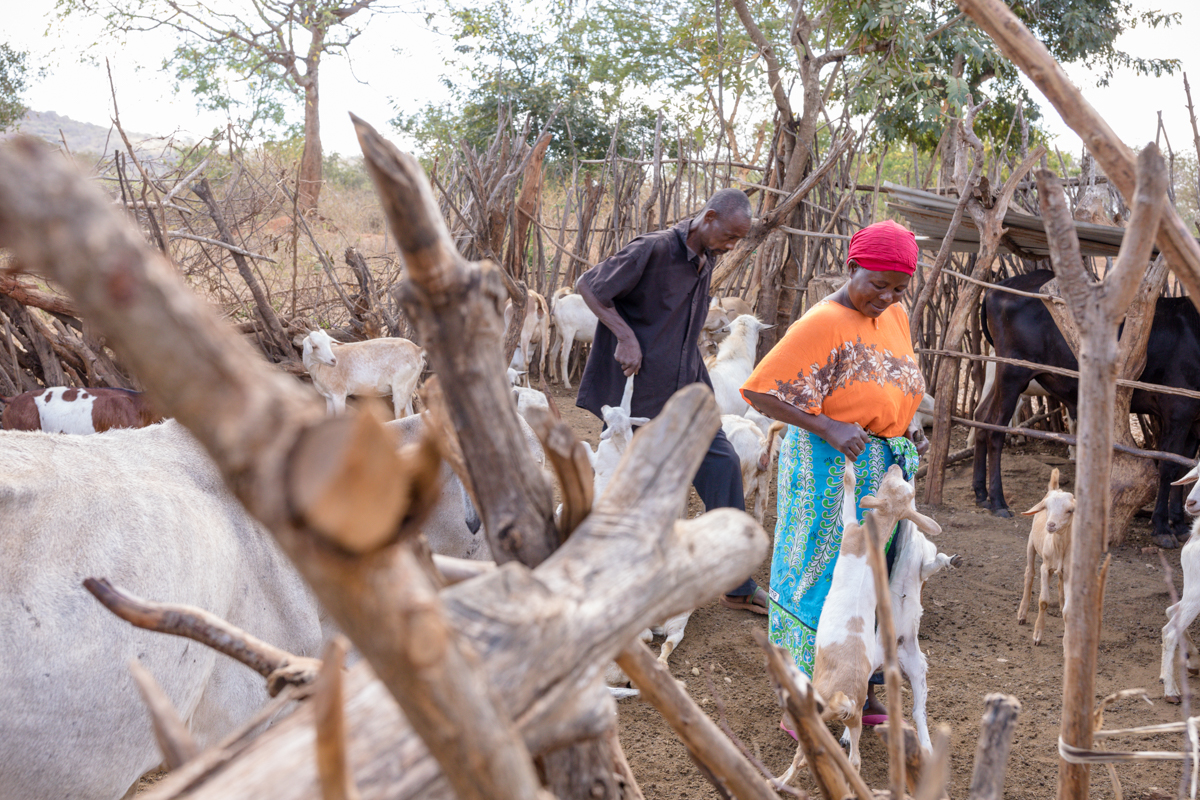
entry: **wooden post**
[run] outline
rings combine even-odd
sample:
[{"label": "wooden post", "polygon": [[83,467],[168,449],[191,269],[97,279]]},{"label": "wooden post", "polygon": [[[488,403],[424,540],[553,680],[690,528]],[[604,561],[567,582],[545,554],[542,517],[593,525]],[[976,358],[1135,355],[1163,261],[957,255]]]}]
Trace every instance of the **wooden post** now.
[{"label": "wooden post", "polygon": [[[1117,362],[1117,322],[1124,314],[1138,288],[1158,228],[1165,187],[1165,172],[1157,150],[1152,143],[1139,156],[1138,186],[1133,198],[1133,212],[1116,264],[1104,281],[1091,284],[1083,266],[1073,222],[1060,182],[1047,171],[1037,173],[1039,198],[1054,269],[1080,333],[1080,368],[1076,510],[1069,560],[1065,617],[1062,740],[1073,747],[1091,749],[1093,704],[1102,601],[1095,571],[1108,538],[1113,432]],[[1060,762],[1058,800],[1086,800],[1088,793],[1088,767]]]},{"label": "wooden post", "polygon": [[1017,698],[1001,694],[990,694],[985,699],[986,710],[983,719],[969,793],[969,800],[1002,800],[1004,780],[1016,722],[1022,705]]}]

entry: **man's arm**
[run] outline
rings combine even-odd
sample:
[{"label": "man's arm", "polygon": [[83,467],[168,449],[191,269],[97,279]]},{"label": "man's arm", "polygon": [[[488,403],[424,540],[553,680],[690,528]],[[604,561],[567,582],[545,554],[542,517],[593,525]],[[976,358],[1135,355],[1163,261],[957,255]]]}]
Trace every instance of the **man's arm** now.
[{"label": "man's arm", "polygon": [[615,358],[621,366],[626,376],[636,374],[640,368],[642,357],[641,349],[632,330],[616,310],[611,300],[606,304],[597,298],[590,285],[586,274],[579,279],[576,287],[579,294],[598,319],[616,336],[618,343],[615,353]]}]

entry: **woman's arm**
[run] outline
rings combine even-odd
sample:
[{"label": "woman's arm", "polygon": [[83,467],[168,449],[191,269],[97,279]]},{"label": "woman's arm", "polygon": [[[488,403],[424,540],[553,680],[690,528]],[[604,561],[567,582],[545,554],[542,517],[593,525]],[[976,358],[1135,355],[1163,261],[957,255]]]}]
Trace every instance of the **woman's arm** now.
[{"label": "woman's arm", "polygon": [[868,433],[856,423],[844,423],[834,420],[823,414],[815,415],[803,411],[772,395],[745,390],[744,394],[746,399],[759,411],[770,418],[796,426],[819,436],[844,455],[852,460],[856,460],[865,450],[868,440]]}]

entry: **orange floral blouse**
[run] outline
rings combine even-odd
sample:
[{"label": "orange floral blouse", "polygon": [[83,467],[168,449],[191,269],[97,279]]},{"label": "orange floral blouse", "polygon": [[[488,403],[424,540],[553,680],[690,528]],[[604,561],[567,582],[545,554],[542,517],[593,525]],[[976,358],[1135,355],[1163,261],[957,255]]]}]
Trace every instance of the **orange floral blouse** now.
[{"label": "orange floral blouse", "polygon": [[892,304],[877,320],[828,299],[817,304],[796,321],[756,368],[741,390],[772,395],[810,414],[824,414],[838,422],[857,423],[872,434],[886,438],[904,435],[924,395],[925,384],[911,345],[908,314],[900,303]]}]

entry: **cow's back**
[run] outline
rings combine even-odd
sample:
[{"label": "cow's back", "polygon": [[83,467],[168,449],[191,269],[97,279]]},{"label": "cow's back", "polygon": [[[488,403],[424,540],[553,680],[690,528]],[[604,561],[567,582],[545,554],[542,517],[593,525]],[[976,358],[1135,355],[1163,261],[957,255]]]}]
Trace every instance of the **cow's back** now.
[{"label": "cow's back", "polygon": [[147,600],[197,605],[284,649],[304,655],[316,655],[322,638],[314,599],[268,537],[229,494],[208,457],[176,422],[85,437],[0,433],[0,674],[0,798],[119,798],[142,773],[161,761],[148,719],[130,675],[127,662],[135,658],[154,675],[203,747],[216,741],[268,700],[262,679],[247,668],[190,640],[136,629],[105,610],[80,584],[85,577],[103,577]]}]

